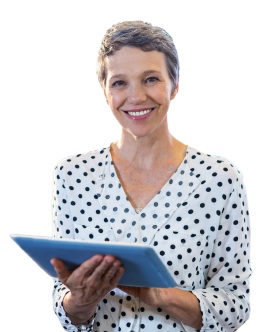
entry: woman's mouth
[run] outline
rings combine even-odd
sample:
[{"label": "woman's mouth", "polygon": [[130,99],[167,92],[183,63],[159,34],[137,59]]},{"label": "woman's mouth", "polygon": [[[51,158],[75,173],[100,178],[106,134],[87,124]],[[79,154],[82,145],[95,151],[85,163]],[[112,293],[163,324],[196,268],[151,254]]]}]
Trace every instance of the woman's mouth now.
[{"label": "woman's mouth", "polygon": [[130,118],[134,120],[141,120],[147,118],[152,112],[155,108],[152,108],[150,109],[138,112],[130,112],[124,111],[125,114]]}]

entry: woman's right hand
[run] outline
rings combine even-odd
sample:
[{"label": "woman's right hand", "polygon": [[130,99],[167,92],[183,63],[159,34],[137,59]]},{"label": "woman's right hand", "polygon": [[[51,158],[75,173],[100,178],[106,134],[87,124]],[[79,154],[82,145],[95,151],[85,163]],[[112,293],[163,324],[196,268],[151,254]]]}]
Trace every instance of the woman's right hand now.
[{"label": "woman's right hand", "polygon": [[71,290],[64,298],[63,303],[64,310],[74,325],[81,323],[90,319],[94,312],[96,311],[97,305],[107,293],[117,286],[119,281],[123,275],[125,269],[121,266],[121,262],[112,255],[95,255],[81,264],[78,268],[73,271],[67,270],[63,262],[56,258],[51,259],[50,263],[54,266],[58,279]]}]

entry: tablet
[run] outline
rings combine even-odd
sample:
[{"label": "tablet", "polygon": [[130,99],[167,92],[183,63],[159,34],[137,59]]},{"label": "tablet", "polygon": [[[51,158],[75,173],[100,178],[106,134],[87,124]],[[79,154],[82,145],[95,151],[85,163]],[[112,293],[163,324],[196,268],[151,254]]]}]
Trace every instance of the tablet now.
[{"label": "tablet", "polygon": [[58,239],[50,237],[19,235],[12,234],[11,237],[19,246],[23,250],[50,276],[56,278],[57,276],[53,266],[49,261],[53,258],[57,258],[63,261],[67,269],[71,270],[75,269],[88,259],[97,254],[105,255],[110,254],[114,256],[121,261],[121,265],[126,269],[118,284],[119,285],[142,287],[147,287],[170,288],[177,286],[177,284],[156,252],[153,247],[148,245],[118,242],[109,242],[105,241],[101,242],[91,240],[90,241],[71,239]]}]

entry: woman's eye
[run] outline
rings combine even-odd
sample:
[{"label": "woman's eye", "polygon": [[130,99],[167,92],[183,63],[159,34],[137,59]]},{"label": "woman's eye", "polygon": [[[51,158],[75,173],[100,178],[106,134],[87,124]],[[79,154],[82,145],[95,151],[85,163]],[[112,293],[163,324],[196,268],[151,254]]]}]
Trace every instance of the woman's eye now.
[{"label": "woman's eye", "polygon": [[124,81],[117,81],[112,85],[116,86],[114,85],[121,86],[116,84]]},{"label": "woman's eye", "polygon": [[148,78],[147,79],[147,80],[154,79],[155,80],[159,80],[155,77],[150,77]]},{"label": "woman's eye", "polygon": [[[125,83],[123,82],[125,81],[115,81],[117,82],[113,83],[113,86],[121,86]],[[154,81],[151,81],[149,83],[155,82],[155,80],[158,80],[158,78],[154,77],[150,77],[146,79],[146,81],[154,79]],[[119,83],[123,83],[123,84],[117,84]]]}]

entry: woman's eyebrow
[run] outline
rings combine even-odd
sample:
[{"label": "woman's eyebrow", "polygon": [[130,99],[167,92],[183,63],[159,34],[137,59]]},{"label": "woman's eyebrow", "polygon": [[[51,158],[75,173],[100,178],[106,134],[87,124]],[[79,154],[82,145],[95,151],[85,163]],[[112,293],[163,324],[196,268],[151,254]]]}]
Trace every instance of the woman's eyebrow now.
[{"label": "woman's eyebrow", "polygon": [[[143,72],[142,75],[145,75],[154,73],[161,74],[161,72],[156,70],[147,70]],[[110,80],[117,78],[119,78],[125,76],[125,74],[117,74],[112,76],[111,76]]]}]

